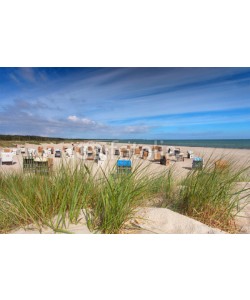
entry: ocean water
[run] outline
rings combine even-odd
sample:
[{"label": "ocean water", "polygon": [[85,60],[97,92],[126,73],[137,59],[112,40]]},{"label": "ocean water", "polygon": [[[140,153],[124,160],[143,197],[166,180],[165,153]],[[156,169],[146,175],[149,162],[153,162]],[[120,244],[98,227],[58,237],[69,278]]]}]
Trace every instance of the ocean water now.
[{"label": "ocean water", "polygon": [[244,139],[212,140],[145,140],[133,139],[135,140],[129,139],[131,140],[116,140],[116,142],[125,143],[147,144],[157,145],[178,146],[182,146],[201,147],[219,148],[246,149],[250,149],[250,139]]}]

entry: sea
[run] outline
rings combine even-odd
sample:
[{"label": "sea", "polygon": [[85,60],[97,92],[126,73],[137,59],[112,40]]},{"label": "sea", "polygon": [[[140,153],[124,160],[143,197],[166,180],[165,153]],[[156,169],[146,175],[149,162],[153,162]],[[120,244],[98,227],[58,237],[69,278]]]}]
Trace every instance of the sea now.
[{"label": "sea", "polygon": [[[222,148],[243,149],[250,149],[250,139],[225,139],[221,140],[217,139],[203,140],[158,140],[136,139],[120,139],[118,140],[112,140],[113,141],[111,142],[124,143],[128,143],[157,145],[178,146],[202,147],[217,148]],[[107,141],[111,141],[111,140],[104,140]]]}]

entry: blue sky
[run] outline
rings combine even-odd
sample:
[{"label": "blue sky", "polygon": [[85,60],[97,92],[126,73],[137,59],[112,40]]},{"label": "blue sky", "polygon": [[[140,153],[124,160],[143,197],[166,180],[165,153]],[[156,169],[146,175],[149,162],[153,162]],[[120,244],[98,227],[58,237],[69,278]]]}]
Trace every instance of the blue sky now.
[{"label": "blue sky", "polygon": [[90,138],[181,139],[211,139],[250,138],[250,68],[0,68],[0,134],[23,134],[77,138]]}]

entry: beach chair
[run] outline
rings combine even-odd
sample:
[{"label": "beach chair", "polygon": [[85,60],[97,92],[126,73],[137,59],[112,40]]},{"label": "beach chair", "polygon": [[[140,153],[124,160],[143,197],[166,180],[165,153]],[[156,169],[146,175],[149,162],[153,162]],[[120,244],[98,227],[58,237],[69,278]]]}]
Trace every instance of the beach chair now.
[{"label": "beach chair", "polygon": [[160,161],[162,157],[160,152],[156,152],[155,151],[154,156],[153,162],[160,162]]},{"label": "beach chair", "polygon": [[35,173],[37,174],[44,175],[48,175],[50,170],[48,160],[46,161],[34,161],[35,167]]},{"label": "beach chair", "polygon": [[118,174],[130,174],[132,171],[132,164],[131,160],[118,160],[116,165],[117,173]]},{"label": "beach chair", "polygon": [[35,172],[35,168],[34,159],[33,157],[23,157],[23,172],[31,172],[31,173]]},{"label": "beach chair", "polygon": [[182,153],[180,153],[176,155],[176,162],[183,162],[184,160],[184,154]]},{"label": "beach chair", "polygon": [[175,154],[174,150],[175,152],[175,148],[174,147],[170,147],[168,150],[168,155],[170,156],[174,156]]},{"label": "beach chair", "polygon": [[143,150],[143,154],[142,157],[143,159],[147,159],[148,157],[149,151],[145,150]]},{"label": "beach chair", "polygon": [[203,159],[203,158],[198,157],[194,157],[193,160],[192,165],[192,169],[202,169],[203,167],[203,162],[204,164]]},{"label": "beach chair", "polygon": [[97,162],[99,167],[103,166],[105,163],[107,159],[107,155],[102,153],[100,153],[98,154],[98,158]]},{"label": "beach chair", "polygon": [[140,155],[141,151],[139,148],[136,148],[135,151],[135,155]]},{"label": "beach chair", "polygon": [[119,156],[120,155],[120,151],[117,149],[115,149],[114,154],[114,155]]},{"label": "beach chair", "polygon": [[121,152],[123,158],[129,157],[129,150],[124,150],[122,151]]},{"label": "beach chair", "polygon": [[174,151],[174,155],[176,156],[180,154],[181,153],[180,148],[176,148]]},{"label": "beach chair", "polygon": [[168,156],[169,155],[163,155],[165,156],[161,156],[160,163],[162,165],[169,166],[170,164],[170,160]]},{"label": "beach chair", "polygon": [[42,153],[43,151],[43,147],[39,146],[38,147],[38,153]]}]

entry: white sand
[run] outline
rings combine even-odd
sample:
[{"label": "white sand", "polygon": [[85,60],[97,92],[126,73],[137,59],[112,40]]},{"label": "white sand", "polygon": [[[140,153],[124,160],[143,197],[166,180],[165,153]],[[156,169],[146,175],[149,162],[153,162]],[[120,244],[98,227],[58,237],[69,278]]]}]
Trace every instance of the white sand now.
[{"label": "white sand", "polygon": [[[225,233],[220,230],[210,227],[197,221],[190,218],[177,213],[165,208],[156,208],[148,207],[146,208],[139,208],[133,219],[129,222],[134,226],[130,230],[126,230],[126,233],[138,234],[167,234],[171,233],[178,234],[216,234]],[[47,234],[64,233],[62,232],[55,232],[52,228],[44,227],[39,230],[32,225],[11,232],[11,234]],[[77,224],[67,224],[65,229],[68,233],[81,234],[91,234],[91,233],[86,225],[86,220],[83,214],[81,221]]]}]

